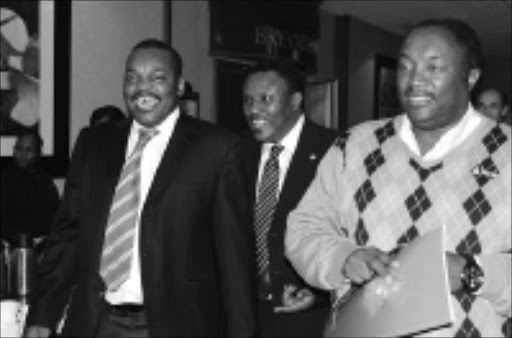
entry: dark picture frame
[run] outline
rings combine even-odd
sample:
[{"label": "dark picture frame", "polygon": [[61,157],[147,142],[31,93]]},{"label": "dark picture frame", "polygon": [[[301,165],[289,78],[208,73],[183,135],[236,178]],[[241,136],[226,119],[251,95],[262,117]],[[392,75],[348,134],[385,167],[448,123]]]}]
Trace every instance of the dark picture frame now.
[{"label": "dark picture frame", "polygon": [[398,115],[401,111],[400,103],[397,94],[396,80],[397,66],[397,60],[391,57],[377,54],[375,57],[374,93],[374,118],[379,119],[391,117]]},{"label": "dark picture frame", "polygon": [[[38,131],[43,139],[43,152],[40,165],[55,177],[62,177],[66,175],[69,161],[69,118],[70,76],[71,24],[71,1],[44,0],[46,1],[32,1],[38,4],[39,17],[40,57],[40,121],[38,125]],[[16,137],[15,132],[11,135],[0,135],[2,145],[1,150],[0,165],[3,167],[12,160],[12,149]],[[9,6],[9,3],[22,3],[22,1],[2,1],[2,7]],[[46,58],[47,63],[43,64],[45,60],[44,53],[53,57],[53,60]],[[53,39],[44,39],[48,34],[53,35]],[[45,125],[44,119],[48,119],[50,123]],[[45,72],[54,75],[45,77]],[[51,102],[47,106],[46,102]]]},{"label": "dark picture frame", "polygon": [[304,107],[306,115],[314,122],[327,128],[338,129],[338,79],[330,79],[323,81],[317,81],[306,83],[304,102]]}]

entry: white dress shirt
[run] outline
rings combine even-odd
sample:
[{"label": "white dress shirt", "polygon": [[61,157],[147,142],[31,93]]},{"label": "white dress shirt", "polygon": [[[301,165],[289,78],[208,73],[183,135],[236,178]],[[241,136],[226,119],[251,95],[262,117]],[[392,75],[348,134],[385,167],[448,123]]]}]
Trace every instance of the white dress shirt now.
[{"label": "white dress shirt", "polygon": [[[129,277],[126,279],[116,291],[106,291],[105,298],[107,302],[114,305],[125,303],[143,304],[143,296],[140,271],[139,240],[140,226],[140,215],[157,169],[170,138],[173,133],[176,123],[180,115],[180,111],[177,107],[162,123],[155,127],[159,133],[153,137],[144,148],[142,153],[140,173],[140,190],[139,209],[136,224],[136,229],[133,244],[133,251]],[[125,156],[125,160],[134,149],[138,139],[138,130],[143,127],[135,121],[132,124]]]},{"label": "white dress shirt", "polygon": [[[278,196],[280,194],[284,180],[293,156],[295,152],[299,139],[302,130],[306,119],[301,115],[293,127],[278,144],[284,147],[279,156],[279,177]],[[271,148],[275,144],[271,143],[264,143],[262,147],[259,166],[258,177],[256,188],[256,198],[258,195],[258,189],[263,173],[265,164],[269,157]]]},{"label": "white dress shirt", "polygon": [[466,113],[458,123],[445,133],[441,137],[437,142],[434,147],[422,156],[420,152],[416,138],[413,133],[411,123],[406,114],[403,115],[402,122],[399,132],[399,136],[410,149],[412,151],[417,155],[427,161],[435,161],[441,159],[449,152],[464,141],[478,126],[482,120],[481,115],[474,110],[473,106],[469,103]]}]

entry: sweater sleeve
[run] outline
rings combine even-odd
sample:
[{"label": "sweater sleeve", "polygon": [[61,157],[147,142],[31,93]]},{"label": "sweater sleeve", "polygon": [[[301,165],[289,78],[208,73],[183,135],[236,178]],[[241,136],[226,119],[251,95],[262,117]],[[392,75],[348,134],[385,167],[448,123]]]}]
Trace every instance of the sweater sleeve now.
[{"label": "sweater sleeve", "polygon": [[348,238],[347,222],[348,218],[344,207],[348,204],[346,192],[343,188],[343,177],[345,169],[344,162],[344,151],[339,146],[333,145],[326,154],[320,163],[315,177],[296,209],[289,214],[287,225],[287,230],[285,236],[285,245],[287,257],[298,272],[307,282],[316,287],[327,290],[332,290],[336,289],[339,295],[345,293],[351,285],[342,275],[342,267],[346,259],[357,247],[355,243]]},{"label": "sweater sleeve", "polygon": [[511,292],[512,284],[511,280],[512,268],[512,260],[510,252],[509,253],[480,255],[479,258],[480,263],[484,272],[485,280],[479,293],[480,296],[489,300],[498,314],[509,317],[512,315],[511,306]]}]

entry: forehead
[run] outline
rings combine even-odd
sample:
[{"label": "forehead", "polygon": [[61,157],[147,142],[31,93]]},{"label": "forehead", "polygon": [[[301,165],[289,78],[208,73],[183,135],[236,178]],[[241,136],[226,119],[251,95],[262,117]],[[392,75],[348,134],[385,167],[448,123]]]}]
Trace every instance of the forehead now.
[{"label": "forehead", "polygon": [[273,71],[266,71],[264,72],[259,72],[249,75],[245,83],[244,89],[247,91],[253,90],[266,91],[281,89],[284,90],[286,87],[286,81],[275,72]]},{"label": "forehead", "polygon": [[438,56],[455,55],[461,57],[463,51],[460,45],[451,32],[444,28],[433,26],[431,27],[423,27],[415,29],[407,36],[402,46],[402,53],[407,55],[419,53],[419,54],[427,56]]},{"label": "forehead", "polygon": [[128,58],[127,63],[127,69],[145,66],[156,66],[172,70],[174,65],[173,65],[171,56],[170,52],[162,49],[152,48],[143,48],[141,49],[137,49],[132,52]]}]

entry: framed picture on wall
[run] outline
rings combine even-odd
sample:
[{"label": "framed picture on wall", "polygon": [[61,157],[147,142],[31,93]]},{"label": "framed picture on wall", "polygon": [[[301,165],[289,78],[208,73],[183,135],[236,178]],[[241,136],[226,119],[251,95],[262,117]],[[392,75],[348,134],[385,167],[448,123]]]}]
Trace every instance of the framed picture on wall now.
[{"label": "framed picture on wall", "polygon": [[65,176],[67,169],[69,150],[69,85],[70,69],[69,65],[70,45],[71,1],[10,1],[4,0],[1,6],[1,58],[1,117],[0,121],[1,161],[2,166],[12,157],[16,135],[23,130],[31,130],[39,133],[43,139],[42,166],[56,177]]},{"label": "framed picture on wall", "polygon": [[318,124],[328,128],[337,129],[338,127],[338,80],[336,79],[324,81],[307,83],[305,93],[305,101],[304,103],[306,115],[312,120]]},{"label": "framed picture on wall", "polygon": [[397,94],[396,79],[397,63],[396,59],[381,55],[376,55],[375,60],[374,93],[374,118],[377,119],[391,117],[400,114],[401,109]]}]

